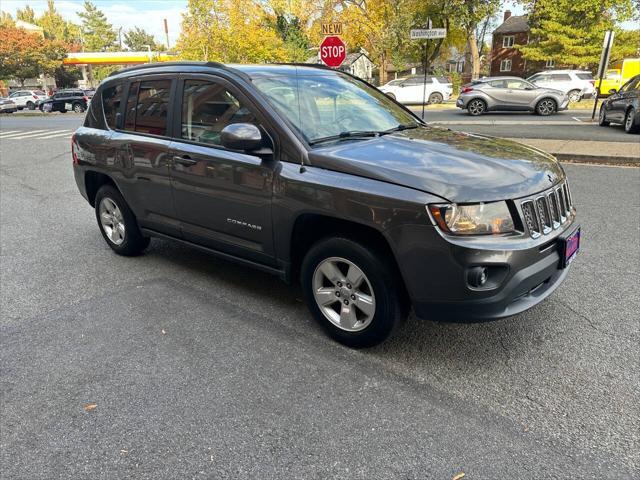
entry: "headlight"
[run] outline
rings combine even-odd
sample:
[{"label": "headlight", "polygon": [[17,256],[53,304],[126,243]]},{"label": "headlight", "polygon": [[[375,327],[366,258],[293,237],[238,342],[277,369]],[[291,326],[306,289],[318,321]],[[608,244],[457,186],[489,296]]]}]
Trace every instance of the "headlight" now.
[{"label": "headlight", "polygon": [[434,204],[428,206],[430,213],[440,228],[449,233],[459,235],[480,235],[509,233],[514,231],[514,222],[505,201],[490,203],[484,203],[469,205],[445,204]]}]

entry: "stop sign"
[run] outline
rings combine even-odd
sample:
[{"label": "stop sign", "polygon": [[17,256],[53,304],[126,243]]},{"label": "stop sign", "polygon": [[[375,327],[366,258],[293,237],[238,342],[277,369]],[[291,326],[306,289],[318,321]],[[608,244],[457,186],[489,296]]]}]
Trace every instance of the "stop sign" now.
[{"label": "stop sign", "polygon": [[326,36],[320,46],[320,58],[328,67],[339,67],[345,59],[346,55],[346,44],[337,36]]}]

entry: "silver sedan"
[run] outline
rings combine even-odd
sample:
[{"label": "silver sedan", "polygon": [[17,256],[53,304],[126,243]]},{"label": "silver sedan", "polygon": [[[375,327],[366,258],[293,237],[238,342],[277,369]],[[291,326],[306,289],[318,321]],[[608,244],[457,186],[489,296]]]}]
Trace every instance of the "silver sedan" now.
[{"label": "silver sedan", "polygon": [[545,116],[553,114],[558,111],[567,109],[570,100],[565,93],[561,91],[537,86],[518,77],[487,77],[473,82],[462,87],[461,92],[456,102],[456,106],[467,111],[471,115],[477,116],[489,111],[529,111]]}]

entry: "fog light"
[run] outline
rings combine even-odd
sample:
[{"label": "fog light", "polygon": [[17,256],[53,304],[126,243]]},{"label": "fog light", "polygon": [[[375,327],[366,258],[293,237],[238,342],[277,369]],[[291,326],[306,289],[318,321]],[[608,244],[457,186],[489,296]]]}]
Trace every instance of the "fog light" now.
[{"label": "fog light", "polygon": [[468,281],[471,286],[478,288],[483,286],[487,283],[488,277],[488,271],[486,267],[474,267],[469,270],[468,277]]}]

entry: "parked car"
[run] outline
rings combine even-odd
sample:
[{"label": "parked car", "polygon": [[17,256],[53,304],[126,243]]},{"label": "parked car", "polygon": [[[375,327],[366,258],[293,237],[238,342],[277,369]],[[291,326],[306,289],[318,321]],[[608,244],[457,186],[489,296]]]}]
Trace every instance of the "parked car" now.
[{"label": "parked car", "polygon": [[612,69],[607,70],[605,77],[602,82],[598,79],[595,84],[596,87],[599,87],[600,97],[606,97],[611,94],[616,92],[630,79],[636,75],[640,74],[640,58],[627,58],[615,63]]},{"label": "parked car", "polygon": [[8,98],[2,97],[0,97],[0,113],[13,113],[17,111],[17,106],[13,100]]},{"label": "parked car", "polygon": [[95,93],[95,89],[83,89],[84,94],[89,98],[89,102],[92,99]]},{"label": "parked car", "polygon": [[10,93],[9,97],[16,105],[18,110],[21,110],[25,108],[29,110],[34,110],[38,102],[43,100],[47,98],[46,92],[39,90],[18,90]]},{"label": "parked car", "polygon": [[379,88],[383,93],[403,104],[422,104],[425,98],[429,104],[438,104],[449,99],[453,91],[452,83],[448,78],[428,75],[425,84],[425,77],[420,75],[393,80]]},{"label": "parked car", "polygon": [[604,100],[599,112],[599,126],[608,126],[612,123],[618,123],[623,125],[627,133],[640,133],[640,75],[637,75],[620,88],[618,92]]},{"label": "parked car", "polygon": [[552,156],[511,141],[428,126],[414,114],[364,82],[343,72],[312,66],[286,65],[225,65],[201,62],[171,62],[127,68],[111,75],[98,87],[83,125],[72,136],[73,171],[78,188],[95,211],[98,226],[108,246],[119,255],[138,255],[149,245],[150,237],[171,239],[275,275],[288,282],[299,280],[311,313],[329,335],[348,346],[363,347],[378,344],[392,333],[412,306],[418,317],[470,320],[494,319],[522,312],[548,297],[564,280],[579,247],[580,233],[564,169]]},{"label": "parked car", "polygon": [[545,116],[553,114],[568,107],[569,100],[566,94],[558,90],[536,86],[518,77],[485,77],[462,87],[456,103],[457,108],[466,109],[469,115],[477,116],[490,111],[529,111]]},{"label": "parked car", "polygon": [[55,111],[64,113],[71,110],[77,113],[83,113],[87,108],[89,100],[82,89],[69,89],[58,91],[48,98],[42,101],[38,104],[38,108],[42,111],[47,112],[55,112]]},{"label": "parked car", "polygon": [[591,72],[578,70],[556,70],[554,71],[547,71],[538,73],[528,78],[528,81],[538,86],[562,91],[568,95],[570,101],[575,103],[579,101],[583,98],[591,98],[596,92],[594,85],[595,81]]}]

